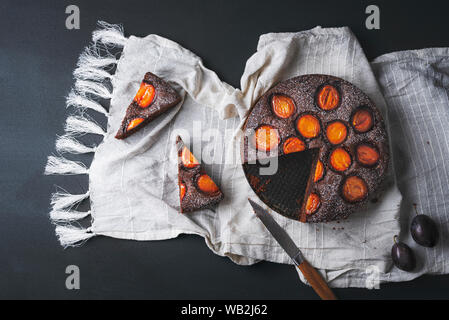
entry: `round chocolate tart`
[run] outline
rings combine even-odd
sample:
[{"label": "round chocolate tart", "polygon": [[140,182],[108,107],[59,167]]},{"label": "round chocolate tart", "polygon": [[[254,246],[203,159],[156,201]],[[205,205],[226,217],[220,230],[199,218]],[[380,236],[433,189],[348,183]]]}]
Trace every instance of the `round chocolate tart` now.
[{"label": "round chocolate tart", "polygon": [[[389,158],[388,139],[382,115],[368,96],[352,84],[342,79],[326,75],[304,75],[281,82],[262,95],[249,112],[243,127],[242,152],[243,168],[250,185],[263,202],[274,210],[287,217],[305,222],[325,222],[347,218],[355,210],[363,206],[371,196],[375,194],[386,174]],[[259,174],[260,160],[275,156],[278,160],[278,170],[271,175]],[[296,161],[291,159],[294,152]],[[269,187],[273,182],[278,185]],[[289,203],[288,209],[284,203]],[[300,157],[307,157],[306,161]]]}]

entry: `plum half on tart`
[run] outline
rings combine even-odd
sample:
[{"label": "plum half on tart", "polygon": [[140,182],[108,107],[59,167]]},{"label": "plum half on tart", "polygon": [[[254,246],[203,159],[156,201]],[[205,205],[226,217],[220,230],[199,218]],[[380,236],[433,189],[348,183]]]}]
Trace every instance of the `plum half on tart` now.
[{"label": "plum half on tart", "polygon": [[210,176],[206,174],[200,164],[188,148],[184,144],[180,136],[178,136],[176,140],[176,146],[178,154],[178,178],[181,214],[182,213],[190,212],[201,209],[210,208],[218,204],[223,198],[223,194]]},{"label": "plum half on tart", "polygon": [[128,107],[120,128],[114,138],[120,139],[124,139],[136,132],[161,114],[178,104],[181,100],[181,98],[175,90],[165,81],[150,72],[147,72],[134,99]]},{"label": "plum half on tart", "polygon": [[[375,195],[387,172],[389,157],[388,139],[382,115],[368,96],[352,84],[342,79],[326,75],[304,75],[280,82],[259,98],[248,114],[243,126],[244,134],[242,141],[242,159],[245,175],[255,193],[271,208],[284,216],[304,222],[325,222],[347,218],[353,212],[364,205],[370,197]],[[260,162],[274,156],[278,157],[278,170],[271,176],[261,175],[259,169],[265,165]]]}]

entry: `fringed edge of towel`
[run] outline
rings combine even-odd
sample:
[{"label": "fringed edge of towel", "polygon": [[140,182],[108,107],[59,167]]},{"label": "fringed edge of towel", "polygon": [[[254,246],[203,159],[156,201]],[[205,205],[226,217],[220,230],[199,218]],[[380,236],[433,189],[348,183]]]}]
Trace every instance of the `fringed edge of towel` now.
[{"label": "fringed edge of towel", "polygon": [[[58,155],[49,155],[44,174],[48,175],[70,175],[89,174],[89,169],[84,163],[67,159],[64,155],[73,154],[82,154],[95,153],[97,146],[86,146],[76,138],[86,134],[94,134],[102,136],[106,134],[102,127],[91,118],[86,111],[92,110],[108,117],[108,111],[96,100],[112,98],[112,92],[110,88],[113,77],[111,71],[118,61],[115,55],[109,51],[113,48],[124,48],[127,39],[121,26],[98,21],[99,28],[92,33],[92,44],[85,48],[78,60],[76,68],[73,73],[75,82],[73,87],[66,99],[66,108],[72,107],[75,111],[68,116],[64,128],[65,133],[57,138],[55,144]],[[78,221],[90,216],[92,211],[76,211],[77,206],[91,195],[88,190],[85,194],[72,194],[59,187],[56,192],[52,194],[50,202],[51,208],[49,215],[50,220],[56,225],[55,231],[60,244],[65,248],[79,246],[96,234],[89,228],[84,228]]]}]

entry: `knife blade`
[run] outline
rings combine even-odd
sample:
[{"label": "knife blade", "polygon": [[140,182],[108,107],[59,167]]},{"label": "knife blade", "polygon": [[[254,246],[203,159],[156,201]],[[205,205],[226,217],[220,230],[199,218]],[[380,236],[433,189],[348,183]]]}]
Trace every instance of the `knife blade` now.
[{"label": "knife blade", "polygon": [[261,220],[268,230],[280,245],[286,252],[297,266],[303,262],[304,258],[299,248],[295,244],[289,235],[281,227],[273,218],[268,212],[259,205],[250,199],[248,199],[257,217]]},{"label": "knife blade", "polygon": [[319,273],[307,262],[299,249],[287,233],[274,219],[265,209],[250,199],[248,200],[256,215],[262,222],[271,234],[279,244],[286,252],[300,270],[306,279],[319,296],[324,300],[336,300],[335,296]]}]

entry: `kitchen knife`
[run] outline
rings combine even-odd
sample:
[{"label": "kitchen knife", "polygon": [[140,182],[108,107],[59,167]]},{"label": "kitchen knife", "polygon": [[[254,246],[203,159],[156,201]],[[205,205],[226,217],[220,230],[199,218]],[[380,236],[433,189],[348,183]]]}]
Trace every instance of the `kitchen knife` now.
[{"label": "kitchen knife", "polygon": [[311,266],[304,258],[300,250],[286,232],[273,218],[268,212],[256,203],[249,199],[248,199],[257,216],[280,245],[287,253],[315,291],[323,300],[336,300],[336,297],[316,269]]}]

